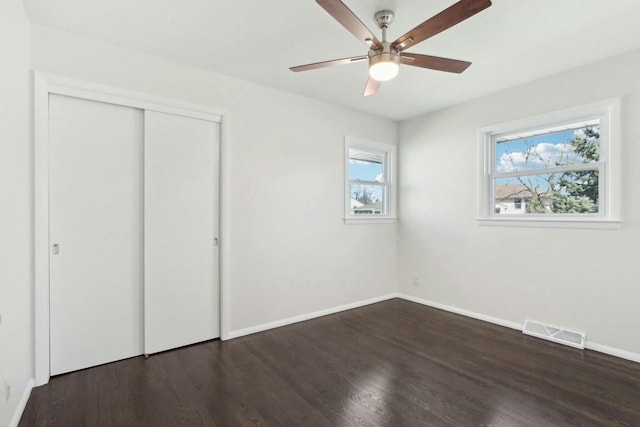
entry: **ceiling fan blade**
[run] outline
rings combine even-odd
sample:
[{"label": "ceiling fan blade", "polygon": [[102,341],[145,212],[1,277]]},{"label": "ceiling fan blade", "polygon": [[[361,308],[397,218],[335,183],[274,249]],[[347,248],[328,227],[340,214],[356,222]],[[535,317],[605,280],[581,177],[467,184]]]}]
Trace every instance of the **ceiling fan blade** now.
[{"label": "ceiling fan blade", "polygon": [[369,96],[374,95],[378,92],[381,85],[381,82],[369,77],[365,87],[363,95],[365,96]]},{"label": "ceiling fan blade", "polygon": [[290,71],[297,72],[311,70],[352,63],[367,60],[369,56],[358,56],[356,57],[344,58],[303,65],[300,66],[290,67]]},{"label": "ceiling fan blade", "polygon": [[491,0],[461,0],[429,19],[403,35],[393,42],[392,46],[402,50],[415,45],[457,24],[491,6]]},{"label": "ceiling fan blade", "polygon": [[471,64],[471,62],[452,59],[434,56],[418,54],[414,54],[403,52],[400,60],[402,64],[442,71],[456,73],[461,73],[467,69]]},{"label": "ceiling fan blade", "polygon": [[319,5],[323,8],[344,27],[361,41],[369,45],[373,44],[378,48],[382,48],[382,45],[376,37],[342,1],[338,0],[316,0]]}]

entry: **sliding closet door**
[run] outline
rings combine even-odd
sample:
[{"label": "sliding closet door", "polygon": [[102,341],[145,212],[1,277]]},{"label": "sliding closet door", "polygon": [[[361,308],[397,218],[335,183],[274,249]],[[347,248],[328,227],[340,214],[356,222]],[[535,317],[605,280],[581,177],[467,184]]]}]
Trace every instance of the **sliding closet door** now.
[{"label": "sliding closet door", "polygon": [[145,353],[153,353],[219,337],[219,300],[217,235],[218,213],[219,123],[150,111],[145,111],[145,164],[144,168],[145,196],[145,285],[144,290],[145,312]]},{"label": "sliding closet door", "polygon": [[50,358],[52,375],[63,373],[143,354],[142,221],[143,111],[131,108],[58,95],[50,95],[49,143],[50,147],[49,195],[50,201]]}]

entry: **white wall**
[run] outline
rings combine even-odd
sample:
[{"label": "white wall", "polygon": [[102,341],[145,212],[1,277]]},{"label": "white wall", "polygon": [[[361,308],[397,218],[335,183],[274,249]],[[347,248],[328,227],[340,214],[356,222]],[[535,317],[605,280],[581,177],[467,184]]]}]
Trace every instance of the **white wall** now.
[{"label": "white wall", "polygon": [[[640,236],[640,169],[636,164],[640,154],[640,50],[527,84],[451,108],[401,123],[399,131],[400,149],[400,205],[398,282],[400,291],[424,299],[519,323],[530,318],[586,332],[588,341],[640,354],[640,340],[637,330],[640,295],[640,264],[638,260]],[[478,131],[481,127],[608,98],[622,95],[623,178],[622,197],[623,224],[621,230],[582,230],[527,228],[481,227],[475,220],[477,213]],[[420,286],[412,286],[413,275],[419,278]]]},{"label": "white wall", "polygon": [[[29,24],[21,2],[17,0],[0,1],[0,243],[0,314],[2,318],[0,325],[0,426],[8,425],[33,373],[33,348],[32,233],[32,143],[31,135],[29,51]],[[6,402],[6,384],[10,385],[10,399]]]},{"label": "white wall", "polygon": [[55,30],[32,26],[32,61],[35,69],[92,82],[141,91],[227,110],[230,118],[230,135],[226,178],[229,182],[228,215],[229,239],[221,243],[230,249],[227,275],[231,301],[230,327],[232,331],[396,292],[396,224],[351,226],[343,225],[343,143],[345,134],[396,144],[398,125],[394,122],[177,63],[136,51],[116,47]]}]

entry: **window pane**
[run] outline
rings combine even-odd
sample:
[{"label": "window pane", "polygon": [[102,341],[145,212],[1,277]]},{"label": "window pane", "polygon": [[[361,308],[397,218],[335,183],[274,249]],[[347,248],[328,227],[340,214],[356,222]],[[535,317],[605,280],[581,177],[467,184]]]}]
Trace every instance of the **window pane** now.
[{"label": "window pane", "polygon": [[596,169],[552,174],[543,174],[509,178],[502,178],[496,179],[494,184],[495,204],[495,213],[501,215],[547,214],[586,213],[598,213],[598,177],[599,171]]},{"label": "window pane", "polygon": [[499,173],[550,168],[567,165],[598,162],[600,153],[599,134],[599,122],[595,120],[586,125],[576,129],[559,130],[549,129],[518,134],[501,136],[496,139],[496,172]]},{"label": "window pane", "polygon": [[368,181],[373,182],[384,182],[384,169],[385,153],[381,152],[360,150],[351,148],[349,151],[349,179],[352,180]]},{"label": "window pane", "polygon": [[385,215],[384,196],[384,186],[378,185],[371,185],[351,184],[351,214],[356,215]]}]

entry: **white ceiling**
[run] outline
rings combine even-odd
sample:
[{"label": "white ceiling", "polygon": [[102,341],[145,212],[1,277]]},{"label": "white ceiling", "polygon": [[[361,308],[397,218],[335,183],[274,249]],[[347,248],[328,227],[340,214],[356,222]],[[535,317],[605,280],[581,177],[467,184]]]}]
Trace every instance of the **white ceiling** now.
[{"label": "white ceiling", "polygon": [[[473,65],[461,75],[440,72],[404,66],[395,80],[385,83],[377,95],[363,98],[362,93],[367,77],[367,62],[298,73],[288,71],[290,66],[365,54],[368,49],[312,0],[57,0],[23,0],[33,22],[78,33],[107,42],[153,53],[175,60],[284,90],[324,100],[396,120],[402,120],[640,47],[640,0],[493,0],[492,7],[407,51],[472,61]],[[389,30],[388,38],[392,40],[452,4],[456,0],[343,0],[375,34],[380,34],[373,20],[374,13],[382,8],[396,11],[396,20]]]}]

